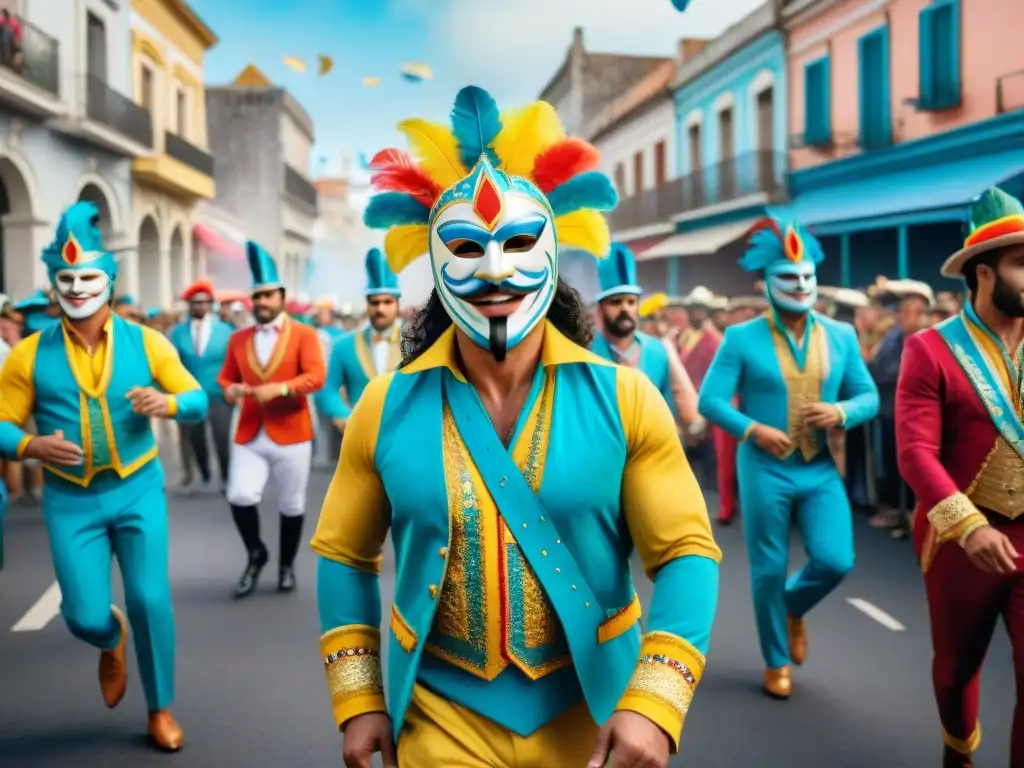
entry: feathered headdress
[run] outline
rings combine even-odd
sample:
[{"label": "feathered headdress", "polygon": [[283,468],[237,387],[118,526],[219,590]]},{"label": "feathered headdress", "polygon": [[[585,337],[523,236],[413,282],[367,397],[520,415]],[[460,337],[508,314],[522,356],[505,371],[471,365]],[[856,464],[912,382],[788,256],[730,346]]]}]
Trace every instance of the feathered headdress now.
[{"label": "feathered headdress", "polygon": [[371,183],[377,193],[370,200],[363,218],[369,228],[389,230],[385,238],[385,251],[391,269],[397,273],[429,250],[429,225],[444,192],[468,177],[482,157],[507,176],[523,178],[533,183],[547,199],[555,218],[558,243],[604,257],[610,248],[610,235],[601,211],[612,210],[619,200],[609,178],[598,171],[599,152],[585,141],[567,136],[554,108],[541,100],[519,110],[500,112],[493,96],[477,86],[467,86],[457,94],[449,126],[420,119],[408,119],[397,126],[408,140],[412,154],[393,148],[382,150],[370,161]]},{"label": "feathered headdress", "polygon": [[808,261],[817,266],[824,258],[824,252],[816,238],[796,223],[765,216],[753,224],[747,234],[746,251],[739,261],[740,267],[749,272],[759,272],[764,270],[770,265],[780,261],[794,263]]}]

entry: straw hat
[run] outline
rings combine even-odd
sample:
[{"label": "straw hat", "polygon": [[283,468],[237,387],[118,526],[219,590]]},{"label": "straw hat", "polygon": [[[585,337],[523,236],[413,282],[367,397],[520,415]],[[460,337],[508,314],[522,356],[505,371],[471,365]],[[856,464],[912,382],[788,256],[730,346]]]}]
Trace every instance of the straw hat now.
[{"label": "straw hat", "polygon": [[688,308],[698,308],[713,309],[717,307],[717,298],[714,293],[704,286],[697,286],[687,295],[681,299],[681,305]]},{"label": "straw hat", "polygon": [[891,280],[883,276],[878,276],[874,285],[868,288],[867,294],[870,298],[881,301],[888,297],[900,300],[914,296],[922,298],[930,305],[934,303],[934,291],[927,283],[911,279]]}]

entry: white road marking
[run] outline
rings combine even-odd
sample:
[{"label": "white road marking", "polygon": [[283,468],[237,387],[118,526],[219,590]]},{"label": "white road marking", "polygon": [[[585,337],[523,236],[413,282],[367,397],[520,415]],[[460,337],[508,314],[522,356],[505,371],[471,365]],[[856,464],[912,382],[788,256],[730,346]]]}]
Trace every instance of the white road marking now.
[{"label": "white road marking", "polygon": [[22,632],[39,631],[45,628],[60,612],[62,597],[61,590],[55,581],[28,611],[12,628],[11,632]]},{"label": "white road marking", "polygon": [[901,632],[906,630],[905,626],[895,618],[880,608],[870,602],[860,598],[847,598],[846,602],[867,616],[888,629],[895,632]]}]

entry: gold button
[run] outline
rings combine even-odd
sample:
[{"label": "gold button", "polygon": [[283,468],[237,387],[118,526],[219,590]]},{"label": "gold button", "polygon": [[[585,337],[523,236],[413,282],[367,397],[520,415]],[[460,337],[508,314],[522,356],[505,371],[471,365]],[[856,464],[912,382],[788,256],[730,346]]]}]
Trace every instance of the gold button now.
[{"label": "gold button", "polygon": [[556,568],[555,571],[556,574],[559,574],[561,572],[560,569],[561,568]]},{"label": "gold button", "polygon": [[429,585],[429,591],[431,599],[435,599],[438,593],[438,589],[436,585]]},{"label": "gold button", "polygon": [[444,558],[447,556],[448,548],[446,547],[441,547],[438,551],[438,555],[442,558]]},{"label": "gold button", "polygon": [[586,608],[588,608],[590,607],[590,603],[588,602],[586,602],[585,605]]},{"label": "gold button", "polygon": [[522,523],[522,528],[527,528],[527,523],[523,522],[525,523]]},{"label": "gold button", "polygon": [[556,544],[561,544],[561,540],[560,539],[556,539]]},{"label": "gold button", "polygon": [[577,589],[576,585],[571,585],[571,589],[574,591],[578,590]]},{"label": "gold button", "polygon": [[1007,494],[1011,496],[1015,495],[1015,489],[1011,487],[1011,488],[1008,489]]},{"label": "gold button", "polygon": [[541,517],[540,520],[541,523],[547,522],[546,521],[545,517]]},{"label": "gold button", "polygon": [[541,552],[542,556],[545,556],[545,558],[548,554],[547,550],[542,550]]}]

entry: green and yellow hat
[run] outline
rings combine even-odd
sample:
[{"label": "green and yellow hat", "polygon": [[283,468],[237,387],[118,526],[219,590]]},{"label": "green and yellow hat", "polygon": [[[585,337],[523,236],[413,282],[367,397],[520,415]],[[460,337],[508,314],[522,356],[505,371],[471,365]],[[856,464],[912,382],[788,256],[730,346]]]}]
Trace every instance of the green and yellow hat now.
[{"label": "green and yellow hat", "polygon": [[1010,245],[1024,244],[1024,204],[999,188],[993,187],[986,190],[971,203],[966,224],[963,248],[948,258],[941,267],[941,274],[946,277],[958,277],[962,275],[963,268],[972,258],[994,249]]}]

